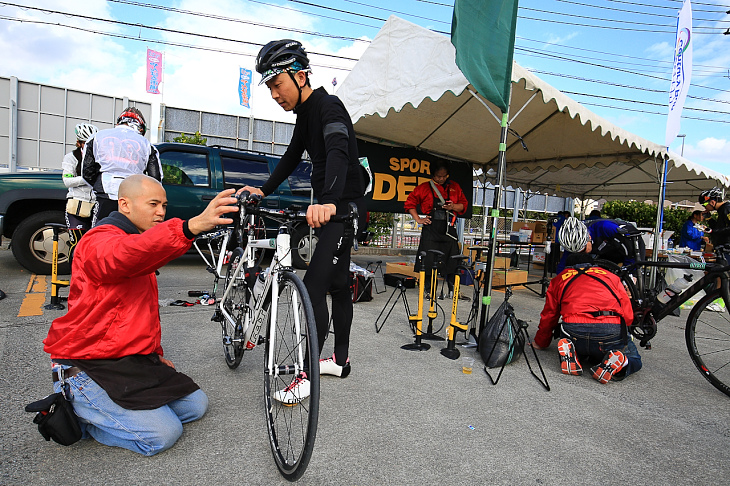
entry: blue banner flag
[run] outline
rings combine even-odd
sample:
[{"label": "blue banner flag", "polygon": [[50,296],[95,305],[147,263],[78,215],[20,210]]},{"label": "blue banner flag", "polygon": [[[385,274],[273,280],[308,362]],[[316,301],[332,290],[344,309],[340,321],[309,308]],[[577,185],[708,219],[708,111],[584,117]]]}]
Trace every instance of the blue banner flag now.
[{"label": "blue banner flag", "polygon": [[250,109],[250,98],[251,94],[250,91],[252,76],[252,71],[244,68],[240,68],[239,87],[239,97],[240,105]]}]

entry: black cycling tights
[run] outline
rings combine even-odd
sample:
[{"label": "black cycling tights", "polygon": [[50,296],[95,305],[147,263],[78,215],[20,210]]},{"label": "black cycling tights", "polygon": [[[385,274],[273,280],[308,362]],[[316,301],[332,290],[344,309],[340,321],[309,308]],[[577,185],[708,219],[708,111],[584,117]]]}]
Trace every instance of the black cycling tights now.
[{"label": "black cycling tights", "polygon": [[[334,332],[334,351],[337,364],[344,365],[348,359],[350,332],[353,315],[353,305],[350,287],[349,273],[351,241],[343,242],[346,246],[339,257],[334,256],[337,245],[344,232],[344,223],[327,223],[319,232],[317,245],[305,276],[304,281],[312,302],[317,328],[319,347],[321,353],[329,328],[329,313],[326,298],[328,290],[332,298],[332,317]],[[364,204],[358,204],[359,208],[364,208]]]}]

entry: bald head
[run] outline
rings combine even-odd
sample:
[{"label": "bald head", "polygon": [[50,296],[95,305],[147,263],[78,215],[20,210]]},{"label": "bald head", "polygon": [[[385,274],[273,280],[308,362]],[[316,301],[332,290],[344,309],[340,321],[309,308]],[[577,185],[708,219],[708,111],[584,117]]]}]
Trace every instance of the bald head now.
[{"label": "bald head", "polygon": [[167,203],[166,193],[161,183],[155,179],[146,175],[136,174],[128,177],[120,184],[118,193],[119,201],[119,212],[126,216],[137,228],[141,233],[164,221]]},{"label": "bald head", "polygon": [[134,174],[123,180],[118,189],[118,198],[127,197],[137,197],[155,186],[163,187],[161,183],[152,177],[142,174]]}]

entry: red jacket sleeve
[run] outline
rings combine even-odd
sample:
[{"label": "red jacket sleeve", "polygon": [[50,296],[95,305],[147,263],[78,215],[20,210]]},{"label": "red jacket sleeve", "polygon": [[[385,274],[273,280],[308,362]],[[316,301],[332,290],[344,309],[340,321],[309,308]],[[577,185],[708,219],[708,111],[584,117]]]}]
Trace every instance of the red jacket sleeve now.
[{"label": "red jacket sleeve", "polygon": [[547,290],[545,304],[541,313],[539,325],[534,338],[534,342],[539,346],[543,348],[547,347],[551,342],[554,329],[557,327],[560,316],[558,304],[559,293],[562,288],[562,278],[560,274],[552,278]]}]

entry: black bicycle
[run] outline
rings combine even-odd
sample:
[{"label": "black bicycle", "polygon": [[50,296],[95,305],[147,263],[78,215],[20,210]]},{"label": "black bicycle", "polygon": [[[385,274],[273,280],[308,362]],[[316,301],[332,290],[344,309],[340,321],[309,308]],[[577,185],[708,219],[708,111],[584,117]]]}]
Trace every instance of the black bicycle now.
[{"label": "black bicycle", "polygon": [[[719,245],[716,249],[716,263],[706,263],[696,262],[690,263],[639,261],[623,268],[611,262],[599,260],[599,264],[617,274],[623,281],[630,295],[634,311],[634,321],[629,327],[630,332],[639,340],[642,347],[650,348],[650,340],[656,335],[657,323],[667,316],[672,314],[684,303],[702,291],[707,294],[692,307],[685,328],[685,338],[688,351],[695,365],[703,376],[715,387],[730,397],[730,318],[728,314],[730,301],[730,286],[728,278],[730,267],[723,256],[728,250]],[[683,291],[671,297],[665,304],[656,298],[663,290],[662,274],[653,269],[665,270],[670,268],[705,271],[705,275]],[[651,279],[652,273],[659,284],[652,286],[647,284]]]}]

